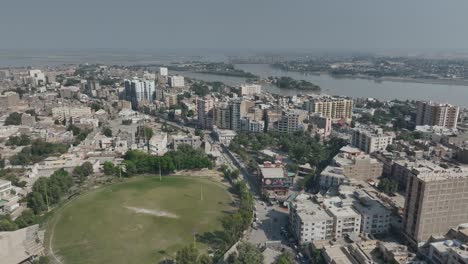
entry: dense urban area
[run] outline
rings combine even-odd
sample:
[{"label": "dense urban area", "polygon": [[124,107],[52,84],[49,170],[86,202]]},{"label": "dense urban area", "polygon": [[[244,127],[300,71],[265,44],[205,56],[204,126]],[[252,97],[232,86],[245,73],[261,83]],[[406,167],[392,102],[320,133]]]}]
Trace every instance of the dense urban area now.
[{"label": "dense urban area", "polygon": [[[380,263],[468,264],[468,110],[442,101],[384,100],[326,95],[317,84],[288,77],[261,78],[230,63],[253,62],[233,57],[229,63],[188,62],[164,65],[122,65],[85,64],[36,67],[0,68],[0,263],[159,263],[198,264],[221,263],[244,264],[338,263],[365,264]],[[382,57],[351,57],[262,61],[282,70],[368,78],[394,77],[399,78],[465,81],[468,73],[467,61]],[[245,84],[231,86],[220,81],[207,81],[183,76],[187,72],[248,78]],[[286,96],[265,91],[264,84],[272,84],[281,89],[302,90],[300,94]]]}]

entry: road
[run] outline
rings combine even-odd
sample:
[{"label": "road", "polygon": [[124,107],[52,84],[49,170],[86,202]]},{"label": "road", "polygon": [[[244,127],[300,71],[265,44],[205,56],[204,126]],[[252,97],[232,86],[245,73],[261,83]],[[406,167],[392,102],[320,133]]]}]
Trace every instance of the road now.
[{"label": "road", "polygon": [[[240,170],[241,179],[246,182],[249,189],[254,195],[255,217],[253,227],[249,229],[245,239],[249,242],[256,245],[264,245],[269,242],[272,243],[278,242],[279,247],[290,249],[288,239],[282,230],[283,229],[287,230],[288,220],[288,210],[277,205],[269,205],[265,202],[261,200],[255,179],[250,175],[244,162],[234,153],[230,152],[228,148],[212,140],[208,131],[203,131],[205,137],[212,146],[211,154],[217,157],[217,162],[219,165],[224,164],[228,165],[232,169],[236,168]],[[184,126],[174,122],[167,121],[167,123],[176,127],[183,129],[187,129],[192,133],[194,133],[194,128]]]}]

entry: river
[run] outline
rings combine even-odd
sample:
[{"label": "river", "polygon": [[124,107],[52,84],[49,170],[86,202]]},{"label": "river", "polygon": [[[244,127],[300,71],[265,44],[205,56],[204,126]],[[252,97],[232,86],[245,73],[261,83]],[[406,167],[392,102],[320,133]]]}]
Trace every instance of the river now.
[{"label": "river", "polygon": [[[404,100],[408,99],[413,100],[431,100],[441,102],[445,102],[468,108],[468,86],[423,83],[388,81],[377,81],[365,79],[341,78],[334,78],[326,74],[305,74],[297,72],[286,71],[274,68],[266,64],[237,64],[236,68],[249,72],[264,78],[271,76],[279,77],[286,76],[296,79],[309,81],[322,87],[322,93],[333,95],[341,95],[355,98],[360,97],[373,98],[385,100],[396,99]],[[207,81],[220,81],[232,86],[245,83],[245,78],[224,76],[189,72],[179,72],[181,75]],[[270,85],[265,85],[264,89],[270,92],[284,95],[288,95],[308,93],[307,91],[278,89],[277,87]]]}]

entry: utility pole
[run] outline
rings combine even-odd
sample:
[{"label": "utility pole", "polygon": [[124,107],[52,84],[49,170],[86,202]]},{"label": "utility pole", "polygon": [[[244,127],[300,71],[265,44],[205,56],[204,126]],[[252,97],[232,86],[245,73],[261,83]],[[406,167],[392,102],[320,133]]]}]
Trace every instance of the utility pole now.
[{"label": "utility pole", "polygon": [[161,168],[161,161],[159,158],[159,175],[160,181],[162,181]]},{"label": "utility pole", "polygon": [[47,190],[47,184],[45,184],[45,196],[46,200],[47,210],[48,212],[50,210],[49,206],[49,202]]},{"label": "utility pole", "polygon": [[202,184],[200,185],[201,189],[200,187],[201,193],[200,191],[201,201],[203,201],[203,185]]}]

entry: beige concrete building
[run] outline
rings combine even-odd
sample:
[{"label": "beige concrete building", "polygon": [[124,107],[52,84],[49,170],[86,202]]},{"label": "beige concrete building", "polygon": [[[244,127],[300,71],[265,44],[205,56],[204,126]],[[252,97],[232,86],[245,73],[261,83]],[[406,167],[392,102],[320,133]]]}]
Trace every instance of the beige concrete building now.
[{"label": "beige concrete building", "polygon": [[345,152],[341,152],[334,157],[333,161],[336,166],[342,168],[343,174],[346,177],[364,181],[372,180],[376,179],[382,175],[383,165],[377,160],[373,158],[366,154],[362,154],[354,155]]},{"label": "beige concrete building", "polygon": [[468,222],[468,168],[456,168],[439,170],[435,171],[425,168],[414,168],[409,178],[406,193],[404,213],[404,231],[409,240],[412,245],[419,245],[425,242],[432,236],[444,235],[451,229]]},{"label": "beige concrete building", "polygon": [[417,108],[416,125],[419,126],[426,125],[433,126],[437,126],[449,128],[456,128],[459,112],[459,107],[448,104],[442,104],[429,101],[429,102],[421,102],[417,102]]},{"label": "beige concrete building", "polygon": [[64,120],[64,117],[67,122],[69,118],[87,117],[91,117],[92,115],[91,108],[89,107],[81,107],[79,106],[75,107],[67,106],[63,106],[61,107],[56,107],[52,109],[52,114],[53,118],[62,121]]},{"label": "beige concrete building", "polygon": [[275,130],[279,132],[280,133],[292,133],[306,129],[305,128],[303,122],[307,116],[307,113],[304,111],[296,109],[291,109],[289,110],[283,111],[283,113],[280,119],[276,122],[274,126]]},{"label": "beige concrete building", "polygon": [[367,153],[372,153],[376,151],[380,151],[385,150],[388,145],[392,143],[393,139],[395,138],[395,134],[391,132],[383,132],[382,128],[371,126],[360,126],[353,129],[353,132],[351,141],[351,145],[358,148]]},{"label": "beige concrete building", "polygon": [[352,99],[337,97],[328,97],[323,96],[319,97],[316,97],[304,102],[303,108],[311,113],[317,113],[323,116],[331,118],[334,122],[338,121],[343,120],[349,123],[351,122],[352,118],[353,101]]},{"label": "beige concrete building", "polygon": [[5,92],[5,93],[0,95],[0,110],[1,108],[5,109],[10,108],[17,105],[18,104],[20,99],[18,94],[14,92]]},{"label": "beige concrete building", "polygon": [[257,94],[260,94],[262,89],[261,85],[255,84],[244,84],[239,87],[239,96],[249,96]]}]

